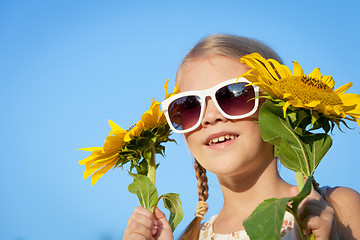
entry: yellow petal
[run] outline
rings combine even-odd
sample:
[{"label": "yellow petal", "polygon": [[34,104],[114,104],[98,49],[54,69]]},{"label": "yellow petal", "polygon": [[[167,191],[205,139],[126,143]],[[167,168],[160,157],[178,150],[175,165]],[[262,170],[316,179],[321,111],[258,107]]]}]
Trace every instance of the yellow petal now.
[{"label": "yellow petal", "polygon": [[304,105],[308,107],[313,108],[321,104],[321,101],[317,100],[318,101],[313,101],[309,103],[305,104]]},{"label": "yellow petal", "polygon": [[302,68],[301,67],[297,61],[293,61],[294,65],[293,66],[293,70],[294,76],[303,76],[305,75]]},{"label": "yellow petal", "polygon": [[279,74],[282,79],[289,76],[292,76],[292,73],[290,69],[286,66],[279,63],[276,60],[270,59],[268,61],[273,64],[275,68],[278,72]]},{"label": "yellow petal", "polygon": [[359,106],[360,108],[360,95],[352,93],[348,93],[340,95],[341,101],[342,101],[344,105],[349,106],[354,105],[354,104]]},{"label": "yellow petal", "polygon": [[93,155],[92,157],[91,155],[83,159],[78,162],[80,165],[84,165],[88,162],[92,160],[93,160]]},{"label": "yellow petal", "polygon": [[119,155],[118,152],[115,152],[115,153],[109,156],[102,158],[100,158],[94,161],[95,163],[93,164],[99,164],[106,163],[106,164],[116,159],[118,156]]},{"label": "yellow petal", "polygon": [[114,135],[120,134],[124,134],[127,132],[124,130],[114,122],[113,121],[109,119],[109,121],[108,121],[113,133],[114,133]]},{"label": "yellow petal", "polygon": [[168,94],[168,89],[167,91],[168,82],[171,80],[169,79],[165,82],[164,86],[165,94],[165,99],[169,97],[170,94]]},{"label": "yellow petal", "polygon": [[108,170],[114,166],[115,166],[116,163],[112,163],[114,164],[110,164],[106,166],[94,173],[91,180],[91,184],[94,185]]},{"label": "yellow petal", "polygon": [[173,95],[177,94],[179,92],[177,87],[176,84],[172,93],[168,93],[167,87],[168,85],[168,83],[170,79],[169,79],[165,82],[164,86],[165,94],[165,99],[166,99],[172,96]]},{"label": "yellow petal", "polygon": [[116,154],[118,154],[118,152],[109,152],[111,153],[106,153],[91,155],[92,159],[89,159],[91,160],[85,162],[85,163],[87,167],[92,164],[93,164],[97,161],[101,159],[108,159],[112,156]]},{"label": "yellow petal", "polygon": [[341,99],[343,103],[343,110],[347,115],[356,117],[360,117],[360,95],[356,94],[349,93],[341,95]]},{"label": "yellow petal", "polygon": [[342,86],[336,89],[335,92],[338,94],[342,94],[346,92],[352,85],[352,83],[350,82],[346,84],[345,84]]},{"label": "yellow petal", "polygon": [[154,98],[152,102],[152,103],[148,111],[147,111],[142,115],[141,120],[144,124],[144,127],[147,128],[151,128],[155,127],[158,122],[160,115],[160,102],[154,101]]},{"label": "yellow petal", "polygon": [[106,165],[110,164],[117,161],[116,160],[117,155],[111,158],[107,159],[99,159],[93,163],[91,164],[86,164],[86,169],[99,169]]},{"label": "yellow petal", "polygon": [[133,136],[137,136],[140,135],[140,134],[145,128],[146,127],[143,121],[139,120],[141,121],[138,121],[134,127],[125,135],[124,140],[125,142],[129,141],[135,137]]},{"label": "yellow petal", "polygon": [[258,70],[259,71],[261,75],[268,76],[268,78],[272,78],[278,80],[279,78],[277,74],[275,72],[273,68],[270,63],[259,54],[257,53],[251,53],[253,54],[246,55],[241,58],[241,63],[245,64],[249,66],[254,69],[254,68]]},{"label": "yellow petal", "polygon": [[333,89],[335,84],[335,82],[333,78],[331,78],[333,77],[329,75],[327,76],[323,76],[322,78],[322,82],[326,84],[329,88]]},{"label": "yellow petal", "polygon": [[292,97],[292,94],[288,93],[284,93],[283,96],[284,99],[288,99],[288,98]]},{"label": "yellow petal", "polygon": [[85,179],[94,173],[97,169],[93,169],[95,168],[91,169],[85,169],[83,177],[83,179]]},{"label": "yellow petal", "polygon": [[123,137],[113,136],[108,136],[105,141],[103,147],[104,152],[116,151],[121,149],[125,144]]},{"label": "yellow petal", "polygon": [[309,78],[320,79],[321,79],[321,75],[320,70],[319,68],[315,68],[308,76]]},{"label": "yellow petal", "polygon": [[102,147],[90,147],[86,148],[80,148],[76,150],[89,151],[101,151],[102,149]]},{"label": "yellow petal", "polygon": [[286,114],[287,108],[291,105],[289,101],[287,101],[284,105],[282,109],[283,109],[283,116],[286,120]]},{"label": "yellow petal", "polygon": [[355,118],[355,119],[359,126],[360,126],[360,119],[359,118]]}]

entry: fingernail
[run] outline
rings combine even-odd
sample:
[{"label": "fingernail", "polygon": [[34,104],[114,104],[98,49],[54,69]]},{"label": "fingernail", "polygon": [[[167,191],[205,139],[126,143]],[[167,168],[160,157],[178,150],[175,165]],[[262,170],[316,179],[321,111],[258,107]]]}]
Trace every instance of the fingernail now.
[{"label": "fingernail", "polygon": [[156,234],[157,230],[157,226],[156,225],[152,231],[152,235]]}]

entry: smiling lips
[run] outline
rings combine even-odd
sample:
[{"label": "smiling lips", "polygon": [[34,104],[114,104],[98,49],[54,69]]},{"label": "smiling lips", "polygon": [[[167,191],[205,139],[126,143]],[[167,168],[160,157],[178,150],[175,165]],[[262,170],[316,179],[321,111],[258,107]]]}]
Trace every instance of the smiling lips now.
[{"label": "smiling lips", "polygon": [[211,146],[211,145],[221,143],[229,140],[233,140],[237,138],[238,136],[239,135],[234,135],[226,134],[226,135],[218,137],[215,137],[209,141],[206,145]]}]

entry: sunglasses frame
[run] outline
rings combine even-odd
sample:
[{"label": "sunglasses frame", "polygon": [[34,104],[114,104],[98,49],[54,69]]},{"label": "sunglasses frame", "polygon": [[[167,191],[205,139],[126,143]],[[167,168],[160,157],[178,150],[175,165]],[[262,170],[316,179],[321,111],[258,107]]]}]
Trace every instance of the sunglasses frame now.
[{"label": "sunglasses frame", "polygon": [[[246,78],[240,77],[242,78],[236,78],[225,81],[218,84],[210,88],[203,90],[188,91],[177,94],[170,97],[166,99],[161,103],[163,112],[167,120],[170,127],[174,132],[182,134],[185,133],[190,132],[194,130],[199,127],[204,116],[206,106],[206,99],[208,96],[211,98],[219,112],[225,117],[229,119],[241,119],[250,116],[256,112],[258,108],[259,102],[259,87],[255,85],[251,85],[254,90],[254,101],[255,101],[253,109],[248,113],[235,116],[228,115],[223,111],[218,103],[215,95],[218,90],[223,87],[236,83],[251,83]],[[201,109],[199,118],[196,124],[192,127],[188,129],[184,130],[179,130],[174,127],[171,122],[168,110],[169,105],[175,100],[186,96],[198,96],[200,99],[200,105]]]}]

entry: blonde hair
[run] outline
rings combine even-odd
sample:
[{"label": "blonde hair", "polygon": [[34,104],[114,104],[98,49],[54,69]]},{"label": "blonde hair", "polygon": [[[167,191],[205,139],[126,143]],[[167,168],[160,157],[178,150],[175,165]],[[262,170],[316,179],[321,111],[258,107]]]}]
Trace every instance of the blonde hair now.
[{"label": "blonde hair", "polygon": [[[256,40],[249,38],[225,34],[215,34],[207,37],[203,39],[194,46],[185,57],[179,66],[178,73],[180,72],[183,64],[193,59],[205,58],[218,55],[226,56],[237,60],[243,56],[249,54],[256,52],[263,56],[266,59],[274,59],[281,63],[282,63],[280,58],[271,48]],[[206,200],[208,199],[208,187],[206,173],[206,169],[201,166],[199,162],[195,159],[194,167],[196,176],[198,183],[198,188],[199,202],[202,207],[198,206],[197,211],[193,220],[188,226],[181,237],[178,239],[185,240],[197,240],[199,236],[201,221],[207,210]],[[176,82],[178,82],[179,73],[176,77]]]}]

